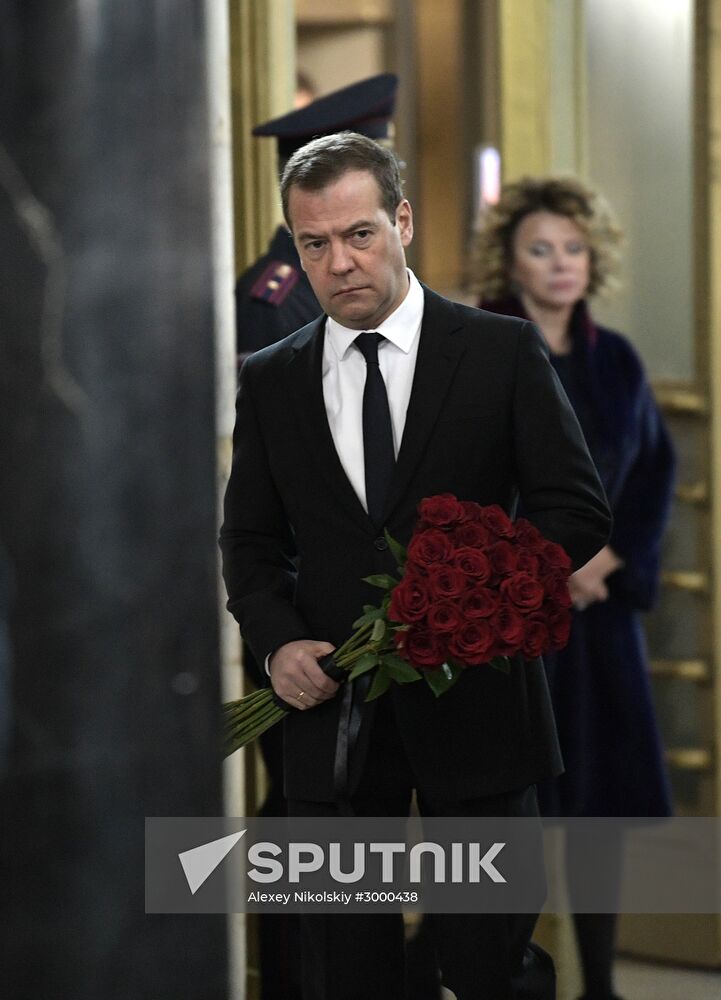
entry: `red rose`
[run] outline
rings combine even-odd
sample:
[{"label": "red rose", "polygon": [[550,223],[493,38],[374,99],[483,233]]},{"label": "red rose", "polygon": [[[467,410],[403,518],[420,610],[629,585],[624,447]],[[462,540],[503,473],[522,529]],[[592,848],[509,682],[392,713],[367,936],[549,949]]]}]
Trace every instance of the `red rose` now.
[{"label": "red rose", "polygon": [[461,609],[465,617],[473,619],[491,617],[499,607],[500,599],[497,591],[481,586],[476,586],[462,596]]},{"label": "red rose", "polygon": [[482,523],[498,536],[505,538],[510,538],[514,537],[515,531],[513,523],[503,509],[498,505],[490,505],[480,509],[480,518]]},{"label": "red rose", "polygon": [[453,554],[453,545],[448,535],[438,528],[428,528],[414,534],[408,546],[408,558],[410,562],[420,566],[426,567],[430,564],[448,562]]},{"label": "red rose", "polygon": [[524,611],[532,611],[540,608],[544,598],[544,587],[528,573],[517,572],[503,580],[500,585],[501,594],[505,596],[517,607]]},{"label": "red rose", "polygon": [[456,604],[446,601],[442,601],[432,605],[429,610],[426,619],[428,628],[433,632],[437,634],[445,634],[455,632],[460,626],[463,619],[461,613]]},{"label": "red rose", "polygon": [[506,576],[516,571],[518,554],[516,548],[507,541],[499,541],[490,546],[486,552],[494,572],[500,576]]},{"label": "red rose", "polygon": [[479,522],[481,517],[481,506],[477,503],[473,501],[467,501],[463,500],[459,502],[463,510],[466,520],[472,522]]},{"label": "red rose", "polygon": [[525,633],[525,623],[523,618],[511,603],[503,602],[491,620],[491,625],[495,634],[506,648],[506,655],[510,655],[521,649]]},{"label": "red rose", "polygon": [[427,586],[431,600],[439,600],[458,597],[466,587],[466,577],[462,572],[454,567],[441,565],[432,567],[428,570]]},{"label": "red rose", "polygon": [[416,667],[437,668],[441,666],[447,658],[447,652],[445,644],[439,637],[428,630],[420,627],[414,627],[407,632],[398,634],[397,645],[399,653]]},{"label": "red rose", "polygon": [[419,504],[418,511],[420,518],[429,525],[439,527],[449,527],[464,520],[464,509],[454,495],[447,493],[423,499]]},{"label": "red rose", "polygon": [[545,578],[543,584],[545,591],[546,599],[562,609],[570,608],[572,603],[568,586],[568,578],[564,575]]},{"label": "red rose", "polygon": [[566,582],[569,575],[567,571],[552,567],[539,559],[539,570],[537,576],[539,580],[547,590],[553,590],[558,585],[559,581]]},{"label": "red rose", "polygon": [[489,653],[495,641],[492,630],[487,620],[467,621],[454,635],[449,644],[449,651],[451,655],[465,665],[474,665],[487,662],[489,658]]},{"label": "red rose", "polygon": [[551,541],[546,541],[540,549],[538,553],[543,561],[550,567],[570,571],[572,567],[572,564],[569,556],[561,546]]},{"label": "red rose", "polygon": [[492,575],[492,568],[489,559],[482,551],[466,546],[462,546],[456,550],[453,559],[453,565],[467,576],[475,579],[480,583],[486,583]]},{"label": "red rose", "polygon": [[401,582],[395,586],[392,592],[388,613],[389,618],[394,621],[405,624],[413,623],[423,619],[430,604],[430,597],[424,581],[417,577],[405,575]]},{"label": "red rose", "polygon": [[531,522],[524,518],[518,518],[515,523],[516,538],[520,545],[527,549],[532,553],[536,554],[545,546],[546,540],[541,533]]},{"label": "red rose", "polygon": [[495,541],[495,538],[489,530],[478,521],[467,521],[455,528],[453,532],[453,540],[457,545],[480,549],[484,549]]},{"label": "red rose", "polygon": [[548,624],[549,638],[550,642],[549,651],[558,651],[567,645],[570,636],[571,620],[571,614],[570,610],[560,609],[547,614],[546,619]]},{"label": "red rose", "polygon": [[526,627],[522,650],[523,654],[526,659],[534,659],[540,656],[550,648],[550,639],[549,630],[544,621],[538,618],[532,618],[526,622]]},{"label": "red rose", "polygon": [[517,570],[529,574],[536,579],[539,579],[540,565],[539,558],[528,550],[524,548],[517,553]]}]

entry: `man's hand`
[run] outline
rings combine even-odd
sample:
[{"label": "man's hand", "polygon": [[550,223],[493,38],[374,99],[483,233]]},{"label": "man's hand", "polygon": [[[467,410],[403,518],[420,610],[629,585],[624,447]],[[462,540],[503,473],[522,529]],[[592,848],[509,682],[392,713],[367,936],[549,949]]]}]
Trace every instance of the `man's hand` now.
[{"label": "man's hand", "polygon": [[569,591],[574,607],[578,610],[583,610],[593,603],[607,600],[609,593],[605,581],[608,576],[616,570],[623,566],[623,561],[609,546],[605,546],[591,560],[570,576],[569,581]]},{"label": "man's hand", "polygon": [[271,683],[277,695],[285,701],[301,710],[309,709],[333,697],[340,685],[325,675],[317,660],[333,651],[335,647],[327,642],[303,639],[292,641],[280,647],[270,659],[269,666]]}]

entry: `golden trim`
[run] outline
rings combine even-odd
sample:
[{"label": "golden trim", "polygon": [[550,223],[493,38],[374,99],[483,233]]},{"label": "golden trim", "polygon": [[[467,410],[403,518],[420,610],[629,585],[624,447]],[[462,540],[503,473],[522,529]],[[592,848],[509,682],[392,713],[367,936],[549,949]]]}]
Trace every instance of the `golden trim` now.
[{"label": "golden trim", "polygon": [[586,29],[586,9],[585,0],[575,3],[575,71],[576,91],[575,98],[576,160],[576,172],[583,178],[589,178],[588,104],[588,47]]},{"label": "golden trim", "polygon": [[365,16],[361,14],[337,16],[320,14],[316,17],[308,17],[298,21],[298,27],[302,29],[338,29],[342,30],[352,28],[386,28],[394,23],[393,16],[370,14]]},{"label": "golden trim", "polygon": [[231,59],[231,107],[233,146],[233,172],[236,273],[242,272],[265,250],[275,228],[281,220],[277,172],[276,141],[253,138],[251,132],[258,123],[288,111],[292,107],[295,77],[295,39],[291,0],[229,0]]},{"label": "golden trim", "polygon": [[710,583],[708,575],[706,573],[695,571],[667,571],[662,571],[661,578],[662,584],[667,587],[693,593],[707,594],[710,590]]},{"label": "golden trim", "polygon": [[[416,57],[423,70],[417,81],[416,97],[417,119],[416,123],[417,151],[415,170],[418,202],[422,206],[423,234],[417,249],[419,269],[427,283],[443,292],[456,288],[461,281],[465,259],[465,228],[464,199],[458,194],[464,190],[465,172],[463,137],[463,92],[466,84],[459,71],[459,57],[463,44],[463,5],[461,0],[418,0],[414,6],[415,35],[417,48]],[[430,236],[443,233],[443,240]]]},{"label": "golden trim", "polygon": [[394,16],[391,0],[295,0],[296,24],[301,27],[339,27],[385,25],[393,22]]},{"label": "golden trim", "polygon": [[714,764],[711,750],[700,748],[674,748],[666,750],[665,758],[668,765],[677,770],[704,772],[710,772],[714,770]]},{"label": "golden trim", "polygon": [[706,506],[709,502],[709,487],[707,481],[696,481],[698,482],[679,484],[676,488],[675,495],[677,500],[681,503],[698,506]]},{"label": "golden trim", "polygon": [[499,15],[500,90],[502,174],[505,182],[526,174],[546,174],[551,166],[551,86],[550,67],[552,63],[551,34],[551,5],[548,0],[500,0]]},{"label": "golden trim", "polygon": [[709,400],[706,394],[692,388],[657,382],[653,387],[655,396],[660,408],[667,413],[694,416],[708,416],[710,412]]},{"label": "golden trim", "polygon": [[[721,463],[715,460],[721,444],[721,290],[721,169],[721,0],[697,0],[698,20],[696,26],[696,34],[702,58],[701,100],[699,110],[702,115],[697,144],[697,158],[700,162],[700,176],[703,182],[699,192],[697,241],[701,252],[695,269],[700,272],[699,297],[701,301],[700,317],[703,339],[699,346],[699,376],[704,378],[711,402],[710,430],[707,452],[711,506],[708,528],[708,558],[715,582],[709,607],[707,638],[708,648],[718,651],[721,647],[721,588],[718,584],[719,556],[710,540],[718,538],[721,531]],[[717,735],[715,753],[716,772],[714,804],[717,812],[721,806],[721,738]],[[717,686],[710,713],[714,734],[721,733],[721,696]]]},{"label": "golden trim", "polygon": [[707,661],[698,659],[680,660],[652,659],[650,663],[650,672],[654,677],[665,678],[674,678],[701,684],[711,683],[712,678],[710,665]]}]

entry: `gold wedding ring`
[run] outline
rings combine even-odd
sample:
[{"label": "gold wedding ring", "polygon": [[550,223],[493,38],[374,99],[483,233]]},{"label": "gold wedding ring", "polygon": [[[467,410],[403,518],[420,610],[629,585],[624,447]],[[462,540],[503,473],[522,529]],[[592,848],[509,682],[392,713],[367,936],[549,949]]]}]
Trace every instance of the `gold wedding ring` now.
[{"label": "gold wedding ring", "polygon": [[296,697],[298,699],[296,700],[301,700],[304,696],[305,695],[305,691],[304,690],[300,690]]}]

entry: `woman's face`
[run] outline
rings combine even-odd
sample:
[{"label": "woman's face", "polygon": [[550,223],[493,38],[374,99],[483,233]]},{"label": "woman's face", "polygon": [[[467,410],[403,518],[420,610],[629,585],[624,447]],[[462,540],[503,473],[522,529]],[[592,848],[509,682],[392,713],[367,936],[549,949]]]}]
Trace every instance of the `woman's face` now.
[{"label": "woman's face", "polygon": [[517,226],[513,238],[513,256],[510,277],[520,288],[521,294],[530,304],[546,309],[568,309],[585,296],[590,281],[590,252],[587,241],[581,229],[568,217],[547,211],[536,211],[525,216]]}]

